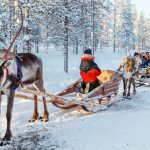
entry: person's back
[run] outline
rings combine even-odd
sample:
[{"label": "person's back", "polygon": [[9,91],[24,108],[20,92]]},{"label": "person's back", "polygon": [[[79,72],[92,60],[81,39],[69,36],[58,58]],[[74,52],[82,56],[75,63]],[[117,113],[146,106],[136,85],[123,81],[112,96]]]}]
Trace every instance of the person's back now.
[{"label": "person's back", "polygon": [[147,67],[148,63],[147,65],[147,61],[144,54],[143,56],[142,54],[141,58],[142,62],[141,67],[143,68]]},{"label": "person's back", "polygon": [[133,59],[134,57],[135,65],[135,72],[136,72],[140,69],[142,62],[142,61],[138,53],[135,53]]},{"label": "person's back", "polygon": [[81,92],[86,93],[92,91],[92,90],[100,85],[98,80],[97,77],[98,76],[101,74],[101,71],[97,65],[94,61],[94,56],[93,58],[92,53],[90,49],[88,49],[84,51],[84,53],[81,58],[80,70],[80,74],[83,80],[82,85],[82,89],[83,91]]}]

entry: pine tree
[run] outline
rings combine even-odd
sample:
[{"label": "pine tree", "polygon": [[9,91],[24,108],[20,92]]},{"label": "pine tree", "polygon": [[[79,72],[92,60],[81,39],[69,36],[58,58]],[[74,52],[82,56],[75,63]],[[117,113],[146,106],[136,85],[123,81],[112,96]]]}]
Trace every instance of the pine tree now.
[{"label": "pine tree", "polygon": [[118,44],[116,44],[118,48],[126,51],[126,54],[128,50],[133,48],[134,46],[134,36],[135,38],[133,30],[134,29],[133,10],[133,6],[130,1],[131,0],[117,0],[116,3],[117,3],[116,9],[117,7],[116,12],[116,43]]},{"label": "pine tree", "polygon": [[145,39],[145,44],[146,50],[150,50],[150,15],[146,21],[146,26]]}]

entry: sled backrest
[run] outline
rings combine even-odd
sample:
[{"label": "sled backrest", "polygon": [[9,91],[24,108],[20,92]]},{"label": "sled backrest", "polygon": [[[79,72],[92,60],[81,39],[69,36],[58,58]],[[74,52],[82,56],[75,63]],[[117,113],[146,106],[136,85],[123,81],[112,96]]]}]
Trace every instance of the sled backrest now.
[{"label": "sled backrest", "polygon": [[100,75],[103,75],[100,77],[99,75],[99,80],[104,83],[102,84],[98,87],[89,93],[87,94],[85,98],[90,98],[97,97],[102,95],[106,95],[112,93],[116,94],[119,88],[119,85],[122,78],[121,79],[121,74],[117,73],[118,72],[112,71],[107,70],[102,72],[104,73]]},{"label": "sled backrest", "polygon": [[100,82],[101,83],[105,83],[111,80],[112,76],[113,78],[116,73],[115,71],[107,70],[102,70],[102,74],[101,72],[100,76],[97,77]]}]

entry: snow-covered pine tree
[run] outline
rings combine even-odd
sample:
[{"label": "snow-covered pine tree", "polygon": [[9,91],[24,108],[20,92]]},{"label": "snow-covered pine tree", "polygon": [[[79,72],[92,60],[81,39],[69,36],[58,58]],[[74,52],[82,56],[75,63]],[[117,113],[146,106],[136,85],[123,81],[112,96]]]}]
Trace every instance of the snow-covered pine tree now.
[{"label": "snow-covered pine tree", "polygon": [[116,16],[117,12],[116,11],[117,9],[116,4],[116,0],[114,0],[114,4],[113,15],[113,51],[116,52]]},{"label": "snow-covered pine tree", "polygon": [[30,12],[30,18],[32,18],[31,26],[35,27],[33,28],[32,29],[32,41],[34,41],[34,43],[36,51],[37,53],[39,50],[39,46],[40,44],[45,45],[45,52],[49,53],[47,52],[49,51],[50,35],[50,27],[52,26],[51,19],[52,12],[51,7],[52,7],[51,2],[52,1],[46,1],[40,0],[36,1],[30,0],[31,7]]},{"label": "snow-covered pine tree", "polygon": [[82,31],[81,24],[81,9],[82,5],[80,0],[72,0],[71,2],[70,0],[69,7],[69,8],[71,16],[69,20],[69,43],[70,47],[73,47],[73,52],[74,54],[78,54],[80,45],[81,45],[81,35]]},{"label": "snow-covered pine tree", "polygon": [[146,27],[145,38],[145,42],[146,50],[150,50],[150,15],[146,21]]},{"label": "snow-covered pine tree", "polygon": [[119,51],[120,49],[125,51],[127,53],[128,50],[133,48],[134,42],[134,36],[133,27],[134,29],[133,22],[134,22],[133,19],[133,5],[132,5],[130,0],[116,0],[116,27],[115,25],[116,29],[116,46],[118,47]]},{"label": "snow-covered pine tree", "polygon": [[[149,42],[149,34],[148,21],[144,22],[143,26],[146,29],[142,30],[142,19],[140,20],[137,16],[131,3],[130,0],[116,0],[116,5],[113,5],[109,0],[44,0],[22,0],[23,8],[25,8],[27,11],[25,22],[25,30],[27,27],[31,30],[28,30],[30,35],[30,43],[34,42],[36,52],[39,52],[39,48],[38,45],[41,44],[46,47],[44,51],[49,52],[50,50],[50,44],[55,45],[57,52],[63,52],[64,56],[64,69],[67,73],[68,67],[68,62],[69,52],[72,52],[72,47],[74,47],[73,51],[76,55],[80,51],[85,49],[85,47],[91,47],[94,52],[99,46],[100,48],[114,46],[114,51],[116,51],[115,47],[116,48],[121,49],[126,49],[126,47],[135,48],[138,44],[145,49]],[[0,45],[2,46],[6,45],[7,46],[10,41],[9,38],[11,34],[13,35],[17,30],[19,24],[16,23],[15,18],[19,18],[19,15],[12,17],[12,24],[10,24],[10,9],[8,4],[10,0],[6,0],[4,5],[4,0],[0,0],[1,3],[0,10],[1,15],[0,16],[1,21],[0,26],[1,30],[0,35]],[[22,42],[23,36],[21,33],[17,42],[20,47],[20,51],[23,47]],[[14,4],[11,4],[11,11],[12,15],[19,13],[14,11]],[[115,12],[114,6],[116,6],[116,10]],[[65,5],[66,1],[67,1],[67,5]],[[10,25],[12,26],[10,31]],[[25,14],[25,9],[23,13]],[[30,14],[28,18],[28,13]]]},{"label": "snow-covered pine tree", "polygon": [[145,48],[145,33],[146,31],[145,20],[146,22],[143,12],[141,12],[137,19],[137,28],[136,26],[137,31],[136,32],[137,46],[139,50],[144,50]]},{"label": "snow-covered pine tree", "polygon": [[30,0],[23,0],[23,3],[22,1],[25,11],[23,12],[25,12],[24,16],[25,14],[25,18],[24,21],[25,19],[24,23],[25,21],[24,27],[24,31],[23,29],[24,35],[24,45],[23,52],[26,52],[31,53],[31,49],[32,45],[31,44],[31,40],[30,36],[31,30],[30,21],[31,23],[30,16]]},{"label": "snow-covered pine tree", "polygon": [[100,45],[100,49],[102,49],[104,47],[110,47],[112,44],[113,34],[112,29],[113,31],[113,17],[115,17],[111,14],[113,14],[112,10],[113,12],[113,5],[109,0],[105,0],[103,3],[102,2],[100,6],[102,7],[99,7],[99,11],[100,17],[98,25],[99,23],[99,35],[98,39],[99,37],[99,42],[98,44]]},{"label": "snow-covered pine tree", "polygon": [[[18,9],[17,8],[19,7],[15,5],[17,4],[15,4],[17,0],[12,1],[8,0],[3,1],[3,0],[0,1],[1,5],[0,18],[1,21],[0,25],[1,31],[1,35],[0,33],[2,41],[1,44],[3,48],[8,48],[8,46],[10,43],[14,34],[18,31],[19,23],[19,16],[20,18],[19,13],[20,13]],[[17,40],[18,42],[18,39]]]}]

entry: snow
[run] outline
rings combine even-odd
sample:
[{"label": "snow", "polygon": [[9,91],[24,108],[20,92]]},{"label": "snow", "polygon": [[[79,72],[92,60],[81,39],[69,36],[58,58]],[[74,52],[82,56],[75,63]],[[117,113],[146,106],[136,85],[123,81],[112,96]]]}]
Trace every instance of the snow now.
[{"label": "snow", "polygon": [[[107,110],[94,114],[90,114],[85,113],[82,109],[78,107],[73,109],[67,110],[61,110],[48,103],[48,107],[50,115],[50,119],[48,123],[43,123],[39,121],[33,123],[29,123],[28,121],[32,115],[33,111],[33,102],[16,98],[13,111],[12,125],[12,129],[14,141],[11,145],[0,147],[0,150],[16,150],[20,149],[51,150],[63,149],[68,150],[150,150],[150,141],[149,143],[150,135],[150,100],[150,87],[139,87],[137,90],[137,94],[132,96],[132,100],[123,100],[123,99],[112,106]],[[80,55],[75,55],[69,54],[69,74],[65,74],[63,70],[63,59],[62,55],[55,53],[50,54],[38,54],[42,57],[44,65],[44,79],[45,83],[46,91],[55,93],[55,94],[63,89],[74,81],[79,78],[79,73]],[[101,52],[96,52],[95,56],[95,60],[99,66],[103,69],[107,69],[116,70],[125,54],[117,53],[113,53],[109,50]],[[5,114],[6,108],[6,98],[4,95],[2,104],[1,125],[1,137],[3,137],[5,132],[6,124]],[[39,103],[40,116],[42,115],[43,109],[42,103]],[[118,97],[121,99],[121,96]]]}]

